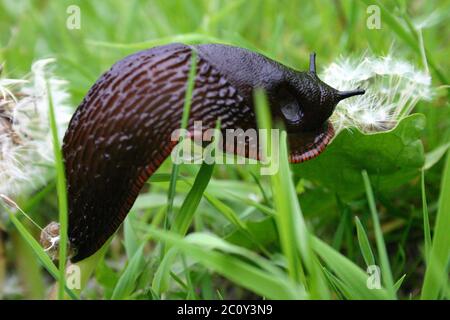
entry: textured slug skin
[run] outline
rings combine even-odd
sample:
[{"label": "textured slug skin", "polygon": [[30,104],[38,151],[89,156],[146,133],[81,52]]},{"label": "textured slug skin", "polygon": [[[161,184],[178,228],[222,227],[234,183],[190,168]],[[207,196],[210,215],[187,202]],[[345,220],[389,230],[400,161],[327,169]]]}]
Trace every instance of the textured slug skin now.
[{"label": "textured slug skin", "polygon": [[[277,102],[294,100],[291,89],[282,89],[285,78],[293,71],[258,54],[238,48],[216,45],[201,45],[192,47],[181,44],[172,44],[147,50],[129,56],[118,62],[98,80],[90,90],[75,113],[64,138],[63,153],[65,161],[68,190],[69,212],[69,240],[75,254],[72,258],[73,262],[81,260],[96,252],[118,228],[131,208],[143,185],[169,155],[176,143],[170,141],[172,132],[180,127],[186,86],[190,67],[191,50],[198,50],[197,68],[189,122],[190,130],[195,120],[202,120],[203,129],[214,127],[217,119],[221,120],[222,130],[229,128],[256,128],[252,99],[252,90],[257,86],[267,90],[273,115],[279,117]],[[289,132],[290,162],[301,162],[316,156],[323,150],[333,136],[333,130],[326,120],[328,115],[317,120],[317,125],[305,132]],[[276,96],[280,89],[283,96]]]}]

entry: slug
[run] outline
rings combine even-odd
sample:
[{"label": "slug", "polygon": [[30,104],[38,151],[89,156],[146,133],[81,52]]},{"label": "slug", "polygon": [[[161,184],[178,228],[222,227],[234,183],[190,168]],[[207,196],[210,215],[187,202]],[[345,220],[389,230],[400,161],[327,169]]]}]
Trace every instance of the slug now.
[{"label": "slug", "polygon": [[204,129],[213,128],[219,118],[222,130],[229,128],[245,130],[256,127],[252,93],[257,88],[263,88],[267,95],[272,118],[282,120],[287,132],[290,151],[289,162],[298,163],[315,157],[327,146],[334,134],[332,126],[327,120],[340,100],[356,95],[364,94],[364,90],[337,91],[320,80],[316,75],[315,54],[311,54],[309,72],[296,71],[264,56],[242,48],[216,44],[206,44],[190,46],[182,44],[171,44],[145,50],[131,55],[113,65],[110,70],[103,74],[91,88],[72,117],[63,142],[63,154],[66,171],[69,212],[68,237],[73,254],[72,263],[81,260],[95,253],[118,228],[131,208],[145,182],[170,154],[175,144],[171,139],[172,132],[180,127],[186,88],[193,49],[197,54],[196,73],[188,125],[188,130],[192,130],[194,121],[201,120]]}]

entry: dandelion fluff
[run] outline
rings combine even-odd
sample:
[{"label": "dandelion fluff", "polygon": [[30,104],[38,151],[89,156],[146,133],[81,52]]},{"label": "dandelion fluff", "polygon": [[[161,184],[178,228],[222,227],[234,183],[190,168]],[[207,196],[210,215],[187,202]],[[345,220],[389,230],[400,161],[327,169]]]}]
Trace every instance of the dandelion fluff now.
[{"label": "dandelion fluff", "polygon": [[63,134],[70,118],[72,112],[67,103],[69,96],[65,88],[66,82],[53,76],[47,67],[53,60],[47,59],[37,61],[32,65],[31,72],[25,79],[8,79],[0,78],[0,193],[13,198],[29,192],[45,183],[49,172],[48,168],[52,166],[53,160],[52,138],[49,123],[47,80],[52,94],[59,134]]},{"label": "dandelion fluff", "polygon": [[410,113],[419,100],[431,100],[432,95],[430,75],[417,69],[408,62],[396,59],[390,56],[379,58],[366,56],[358,60],[346,58],[341,58],[327,67],[322,74],[322,80],[339,90],[358,87],[366,90],[365,94],[347,99],[340,102],[332,116],[331,120],[337,132],[343,129],[355,127],[366,133],[384,131],[393,128],[399,120]]}]

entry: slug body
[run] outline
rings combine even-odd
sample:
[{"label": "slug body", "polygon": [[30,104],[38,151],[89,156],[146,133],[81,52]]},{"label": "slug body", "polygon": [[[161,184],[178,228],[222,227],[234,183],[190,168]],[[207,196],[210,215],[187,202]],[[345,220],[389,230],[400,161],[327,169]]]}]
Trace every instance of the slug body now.
[{"label": "slug body", "polygon": [[180,44],[171,44],[135,53],[118,62],[94,84],[74,114],[64,138],[63,149],[68,189],[69,213],[69,240],[74,253],[73,262],[81,260],[96,252],[117,229],[127,215],[145,182],[169,155],[176,143],[171,141],[172,132],[180,127],[185,94],[190,66],[192,50],[197,51],[197,66],[190,112],[188,129],[192,131],[194,121],[202,121],[203,129],[213,128],[219,118],[222,129],[256,129],[256,120],[253,105],[253,92],[257,87],[266,90],[273,118],[282,120],[287,130],[290,150],[290,161],[295,163],[305,161],[318,155],[333,138],[333,129],[327,120],[340,100],[364,92],[360,90],[340,92],[330,87],[318,79],[315,72],[315,56],[311,55],[309,72],[296,71],[256,53],[236,47],[214,44],[191,46]]}]

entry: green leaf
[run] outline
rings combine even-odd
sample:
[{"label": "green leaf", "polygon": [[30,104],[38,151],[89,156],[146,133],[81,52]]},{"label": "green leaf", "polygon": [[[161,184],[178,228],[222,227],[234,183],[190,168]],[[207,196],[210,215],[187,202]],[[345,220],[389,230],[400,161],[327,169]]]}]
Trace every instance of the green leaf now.
[{"label": "green leaf", "polygon": [[[403,184],[419,174],[424,162],[424,154],[423,147],[420,137],[425,125],[425,117],[420,114],[414,114],[403,119],[395,128],[390,131],[372,134],[365,134],[355,129],[351,131],[344,131],[340,133],[320,156],[309,161],[294,166],[295,172],[302,177],[314,182],[336,193],[344,200],[349,200],[364,192],[364,187],[360,172],[365,169],[371,177],[372,185],[375,189],[388,190]],[[309,196],[306,192],[305,199]]]}]

